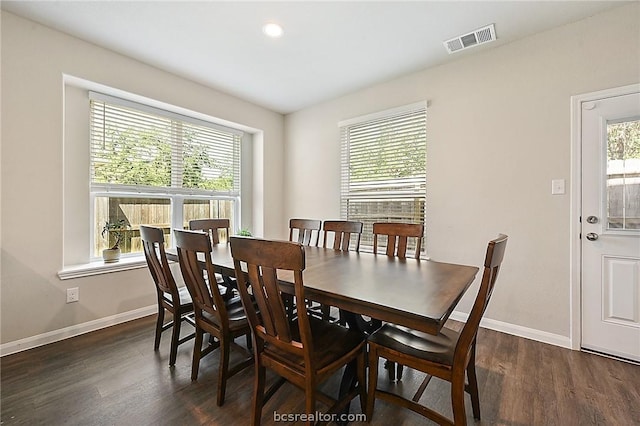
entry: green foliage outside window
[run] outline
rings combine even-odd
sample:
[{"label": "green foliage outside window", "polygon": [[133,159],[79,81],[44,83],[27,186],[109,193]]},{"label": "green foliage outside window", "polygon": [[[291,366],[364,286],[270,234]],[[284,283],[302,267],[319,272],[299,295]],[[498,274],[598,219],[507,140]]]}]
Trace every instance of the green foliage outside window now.
[{"label": "green foliage outside window", "polygon": [[[107,128],[105,132],[105,141],[99,153],[100,160],[94,162],[94,182],[128,185],[142,185],[158,187],[171,187],[172,159],[172,150],[170,142],[163,136],[162,132],[150,130],[145,132],[134,129],[128,129],[124,130]],[[184,132],[183,141],[181,146],[183,162],[181,187],[188,188],[227,191],[233,188],[232,166],[223,164],[211,155],[209,147],[197,142],[197,132]],[[215,170],[219,177],[206,178],[205,169]]]},{"label": "green foliage outside window", "polygon": [[350,163],[350,182],[365,182],[379,180],[389,180],[424,175],[426,169],[425,140],[424,134],[405,134],[389,126],[391,129],[381,128],[379,137],[369,142],[365,151],[358,154],[358,161]]},{"label": "green foliage outside window", "polygon": [[613,124],[609,124],[607,127],[608,144],[607,148],[609,161],[610,160],[640,159],[640,120],[629,121]]}]

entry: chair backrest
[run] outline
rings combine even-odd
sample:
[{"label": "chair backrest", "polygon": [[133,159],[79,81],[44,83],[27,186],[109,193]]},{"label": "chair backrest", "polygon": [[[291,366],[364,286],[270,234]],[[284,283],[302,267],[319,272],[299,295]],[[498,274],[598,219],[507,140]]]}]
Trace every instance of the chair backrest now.
[{"label": "chair backrest", "polygon": [[208,235],[200,231],[194,231],[174,229],[175,238],[181,272],[194,304],[194,311],[197,317],[201,317],[203,311],[212,315],[215,323],[221,327],[228,327],[229,322],[226,307],[222,296],[216,283],[215,270],[211,258],[211,242]]},{"label": "chair backrest", "polygon": [[319,241],[319,236],[321,228],[321,220],[303,219],[290,219],[289,224],[289,241],[296,242],[304,245],[313,246],[317,246]]},{"label": "chair backrest", "polygon": [[[231,248],[241,299],[254,335],[256,348],[260,352],[265,351],[265,345],[295,356],[304,358],[306,368],[313,368],[314,362],[313,344],[305,302],[303,280],[303,271],[305,267],[305,256],[303,244],[293,242],[264,240],[245,237],[231,237]],[[288,319],[278,284],[278,270],[293,272],[297,308],[298,327],[299,333],[295,333]],[[251,287],[253,297],[260,312],[259,316],[247,288]]]},{"label": "chair backrest", "polygon": [[230,227],[230,220],[225,218],[218,218],[214,219],[197,219],[189,221],[189,230],[201,230],[206,232],[210,237],[213,245],[220,243],[220,230],[224,229],[226,232],[223,237],[228,241],[230,235],[229,231]]},{"label": "chair backrest", "polygon": [[172,300],[179,300],[177,286],[168,264],[164,244],[164,237],[162,229],[143,225],[140,225],[140,231],[141,239],[147,264],[157,289],[159,298],[164,292],[172,296]]},{"label": "chair backrest", "polygon": [[387,235],[387,243],[385,253],[389,256],[402,258],[406,258],[406,254],[409,240],[409,238],[415,238],[415,258],[419,259],[420,255],[424,230],[424,225],[420,224],[398,223],[379,222],[373,224],[374,245],[373,249],[374,253],[378,253],[378,237],[381,235]]},{"label": "chair backrest", "polygon": [[355,248],[354,251],[358,252],[360,247],[360,242],[363,226],[363,222],[351,221],[325,221],[323,224],[323,247],[327,248],[327,241],[328,233],[332,232],[334,236],[333,245],[332,249],[336,250],[349,251],[351,241],[353,236]]},{"label": "chair backrest", "polygon": [[463,362],[462,365],[466,365],[466,361],[478,331],[480,321],[486,309],[493,291],[500,268],[503,260],[508,236],[500,233],[497,238],[488,243],[484,264],[484,269],[481,284],[468,319],[463,328],[457,343],[454,356],[454,365],[458,362]]}]

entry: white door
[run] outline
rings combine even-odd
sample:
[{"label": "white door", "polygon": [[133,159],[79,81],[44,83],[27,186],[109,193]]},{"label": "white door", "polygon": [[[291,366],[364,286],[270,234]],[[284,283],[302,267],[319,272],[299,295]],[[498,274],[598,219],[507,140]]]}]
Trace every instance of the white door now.
[{"label": "white door", "polygon": [[582,268],[582,347],[588,349],[640,362],[640,93],[633,93],[582,103],[582,205],[581,232]]}]

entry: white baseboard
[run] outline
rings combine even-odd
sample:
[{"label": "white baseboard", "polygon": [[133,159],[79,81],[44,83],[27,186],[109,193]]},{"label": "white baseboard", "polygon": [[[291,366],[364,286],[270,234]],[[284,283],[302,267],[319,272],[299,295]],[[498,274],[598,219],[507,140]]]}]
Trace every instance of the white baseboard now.
[{"label": "white baseboard", "polygon": [[[150,306],[68,327],[0,345],[0,357],[55,342],[118,324],[155,314],[157,310],[157,305]],[[568,337],[487,318],[483,318],[480,325],[485,328],[553,345],[571,349],[570,338]],[[449,317],[453,320],[465,322],[469,315],[455,310]]]},{"label": "white baseboard", "polygon": [[157,313],[157,305],[154,305],[87,322],[60,329],[0,345],[0,357],[48,344],[111,326],[147,316]]},{"label": "white baseboard", "polygon": [[[479,326],[489,329],[521,337],[540,342],[562,347],[572,350],[571,341],[569,337],[517,325],[487,318],[483,318]],[[451,314],[450,319],[463,322],[466,322],[469,314],[457,311],[455,311]]]}]

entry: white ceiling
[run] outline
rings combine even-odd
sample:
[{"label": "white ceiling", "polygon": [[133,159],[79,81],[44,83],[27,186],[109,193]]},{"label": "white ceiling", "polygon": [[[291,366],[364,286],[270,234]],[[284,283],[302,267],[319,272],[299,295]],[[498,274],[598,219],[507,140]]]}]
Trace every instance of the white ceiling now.
[{"label": "white ceiling", "polygon": [[[383,81],[488,49],[625,4],[613,1],[498,1],[494,2],[478,1],[462,2],[452,1],[318,2],[298,1],[294,2],[142,1],[2,1],[1,8],[160,68],[282,113],[288,113]],[[496,26],[497,41],[449,55],[442,42],[492,23]],[[266,22],[276,22],[284,27],[284,36],[278,39],[269,39],[261,31]]]}]

